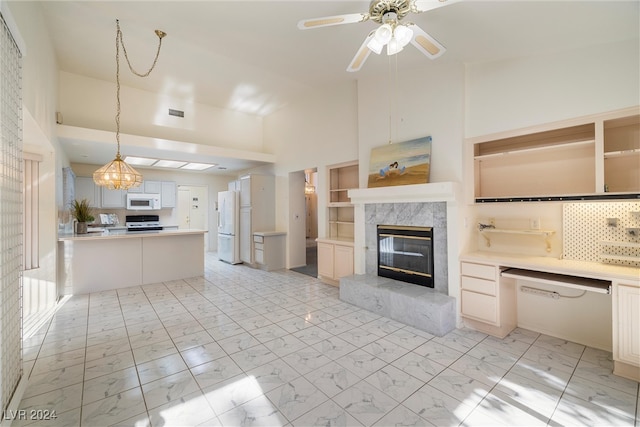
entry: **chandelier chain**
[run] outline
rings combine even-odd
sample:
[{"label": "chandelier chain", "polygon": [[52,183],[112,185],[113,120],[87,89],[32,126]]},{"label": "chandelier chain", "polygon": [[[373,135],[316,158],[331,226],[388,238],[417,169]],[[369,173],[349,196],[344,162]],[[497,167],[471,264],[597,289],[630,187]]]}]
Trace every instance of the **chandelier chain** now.
[{"label": "chandelier chain", "polygon": [[158,46],[154,60],[150,68],[144,73],[140,73],[135,70],[130,62],[123,38],[123,34],[120,27],[119,20],[116,20],[117,25],[116,42],[116,105],[117,103],[115,122],[116,120],[116,131],[117,153],[116,158],[121,158],[120,151],[120,117],[121,113],[120,90],[120,46],[121,46],[130,71],[137,76],[145,78],[152,72],[156,65],[159,57],[162,43],[162,38],[166,35],[163,31],[155,30],[159,40]]}]

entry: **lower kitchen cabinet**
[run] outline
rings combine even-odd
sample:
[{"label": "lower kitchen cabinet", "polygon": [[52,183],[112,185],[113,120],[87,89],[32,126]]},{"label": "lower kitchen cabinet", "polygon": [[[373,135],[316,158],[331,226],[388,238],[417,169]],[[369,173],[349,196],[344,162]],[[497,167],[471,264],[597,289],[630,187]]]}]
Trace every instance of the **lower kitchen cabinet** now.
[{"label": "lower kitchen cabinet", "polygon": [[327,283],[334,285],[339,285],[339,278],[354,274],[354,253],[353,242],[347,241],[324,239],[318,239],[317,252],[318,250],[318,278]]},{"label": "lower kitchen cabinet", "polygon": [[268,271],[285,269],[285,255],[286,233],[275,231],[267,232],[255,232],[253,236],[254,248],[254,256],[255,262],[259,268]]},{"label": "lower kitchen cabinet", "polygon": [[517,323],[516,306],[516,287],[514,279],[500,278],[500,268],[496,265],[462,262],[461,267],[461,314],[472,327],[486,333],[502,338],[514,329]]},{"label": "lower kitchen cabinet", "polygon": [[635,380],[636,381],[640,380],[640,315],[640,283],[613,282],[613,346],[614,374]]}]

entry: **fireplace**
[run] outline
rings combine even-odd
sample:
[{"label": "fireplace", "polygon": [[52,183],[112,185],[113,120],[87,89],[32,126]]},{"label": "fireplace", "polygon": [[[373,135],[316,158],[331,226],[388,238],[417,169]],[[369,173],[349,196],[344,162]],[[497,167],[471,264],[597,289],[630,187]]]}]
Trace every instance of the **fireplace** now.
[{"label": "fireplace", "polygon": [[433,229],[429,227],[390,225],[377,225],[377,234],[378,275],[384,277],[433,288],[434,284]]}]

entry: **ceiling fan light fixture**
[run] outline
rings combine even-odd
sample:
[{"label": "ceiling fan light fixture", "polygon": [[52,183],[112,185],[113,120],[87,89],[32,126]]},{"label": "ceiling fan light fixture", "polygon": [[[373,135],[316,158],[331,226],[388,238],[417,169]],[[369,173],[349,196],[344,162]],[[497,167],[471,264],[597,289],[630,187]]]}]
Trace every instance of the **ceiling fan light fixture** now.
[{"label": "ceiling fan light fixture", "polygon": [[389,42],[387,45],[387,55],[390,56],[394,55],[398,53],[403,50],[403,47],[394,36]]},{"label": "ceiling fan light fixture", "polygon": [[376,30],[374,39],[383,46],[388,43],[391,39],[393,35],[393,29],[390,24],[385,23]]},{"label": "ceiling fan light fixture", "polygon": [[373,52],[379,55],[382,51],[384,44],[381,43],[377,41],[378,40],[374,37],[367,43],[367,47]]},{"label": "ceiling fan light fixture", "polygon": [[413,31],[409,28],[403,25],[399,25],[395,28],[393,36],[402,47],[406,46],[411,40],[413,36]]}]

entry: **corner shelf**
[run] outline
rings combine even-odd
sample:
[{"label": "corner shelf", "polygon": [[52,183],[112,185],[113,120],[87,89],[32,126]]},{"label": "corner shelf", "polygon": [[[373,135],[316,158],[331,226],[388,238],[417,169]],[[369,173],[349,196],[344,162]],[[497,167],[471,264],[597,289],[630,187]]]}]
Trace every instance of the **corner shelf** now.
[{"label": "corner shelf", "polygon": [[554,235],[556,231],[550,230],[543,230],[521,229],[507,229],[487,228],[480,231],[481,235],[485,238],[487,247],[490,247],[491,243],[489,234],[514,234],[518,235],[539,236],[543,237],[545,241],[546,247],[546,251],[549,252],[551,251],[550,237]]}]

